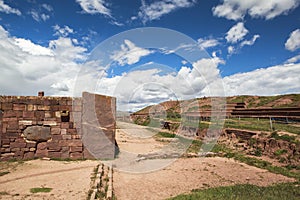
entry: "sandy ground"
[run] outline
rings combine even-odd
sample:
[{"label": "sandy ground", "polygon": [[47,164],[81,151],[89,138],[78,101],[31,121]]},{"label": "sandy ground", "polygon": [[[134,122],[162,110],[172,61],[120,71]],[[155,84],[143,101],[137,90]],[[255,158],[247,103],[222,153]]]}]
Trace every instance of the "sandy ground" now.
[{"label": "sandy ground", "polygon": [[[152,136],[156,133],[147,128],[125,123],[118,123],[118,128],[116,137],[120,150],[119,157],[114,161],[104,161],[102,162],[114,165],[113,185],[115,194],[118,200],[145,199],[163,199],[183,193],[187,193],[194,189],[237,184],[238,183],[249,183],[263,186],[280,182],[294,181],[293,179],[271,173],[267,171],[240,163],[230,159],[216,157],[212,158],[161,159],[151,159],[149,160],[139,159],[139,154],[146,154],[158,152],[163,152],[166,143],[157,141]],[[100,162],[91,160],[66,162],[62,161],[31,160],[18,164],[17,162],[13,163],[0,162],[0,172],[9,171],[11,173],[0,176],[0,199],[28,200],[51,199],[86,199],[88,191],[90,187],[90,177],[94,168]],[[32,194],[29,189],[37,187],[47,187],[54,189],[48,193],[40,193]]]},{"label": "sandy ground", "polygon": [[114,163],[116,167],[114,170],[114,191],[118,200],[149,199],[156,199],[154,200],[164,199],[184,193],[187,193],[194,189],[248,183],[264,186],[280,182],[294,181],[295,180],[281,175],[271,173],[266,170],[261,169],[238,162],[231,159],[217,157],[211,158],[185,158],[169,160],[168,159],[146,160],[134,160],[137,153],[151,153],[159,150],[164,145],[150,137],[146,137],[151,133],[147,133],[143,127],[141,132],[140,128],[134,125],[123,123],[118,123],[123,128],[117,131],[117,139],[121,152],[118,159],[124,164],[129,158],[127,154],[130,152],[132,156],[130,163],[126,163],[126,167],[123,167],[119,162]]},{"label": "sandy ground", "polygon": [[[89,160],[85,161],[72,161],[68,162],[60,161],[32,160],[17,165],[15,164],[0,163],[1,171],[10,171],[10,173],[2,176],[0,176],[0,199],[24,199],[28,200],[53,199],[86,199],[88,191],[90,187],[90,177],[94,168],[100,161],[93,161]],[[31,188],[35,188],[37,187],[46,187],[53,188],[51,192],[47,193],[38,193],[32,194],[30,191]]]}]

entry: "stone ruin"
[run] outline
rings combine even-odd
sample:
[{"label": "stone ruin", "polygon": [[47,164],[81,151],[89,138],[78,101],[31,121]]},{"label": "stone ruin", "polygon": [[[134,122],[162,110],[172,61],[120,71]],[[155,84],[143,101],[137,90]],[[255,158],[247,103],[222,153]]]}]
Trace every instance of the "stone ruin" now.
[{"label": "stone ruin", "polygon": [[0,160],[41,158],[76,159],[94,158],[99,159],[114,159],[116,148],[115,133],[116,123],[115,119],[116,109],[116,98],[83,92],[82,97],[75,98],[67,97],[46,97],[43,92],[39,92],[39,96],[0,96],[0,151]]}]

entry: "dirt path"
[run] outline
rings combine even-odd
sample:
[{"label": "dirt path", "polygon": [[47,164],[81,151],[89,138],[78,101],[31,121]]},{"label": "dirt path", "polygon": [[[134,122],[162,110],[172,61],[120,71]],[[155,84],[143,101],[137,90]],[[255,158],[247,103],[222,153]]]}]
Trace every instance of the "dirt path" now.
[{"label": "dirt path", "polygon": [[[69,162],[57,161],[33,160],[31,161],[27,161],[13,169],[5,169],[10,171],[10,173],[0,177],[0,199],[24,199],[28,200],[49,199],[86,199],[88,191],[90,187],[90,176],[93,171],[93,169],[100,161],[71,161]],[[30,191],[31,188],[35,188],[37,187],[46,187],[53,188],[51,192],[47,193],[40,193],[32,194]]]},{"label": "dirt path", "polygon": [[[184,193],[188,193],[193,189],[248,183],[263,186],[275,183],[293,181],[295,180],[284,176],[271,173],[265,170],[250,166],[230,159],[217,157],[209,158],[164,159],[140,160],[134,160],[137,153],[141,153],[154,152],[159,150],[165,145],[152,138],[150,133],[144,132],[144,127],[141,129],[135,125],[126,124],[122,123],[118,131],[116,136],[121,152],[119,159],[120,163],[115,163],[114,180],[114,188],[116,196],[119,200],[147,199],[164,199]],[[131,162],[125,162],[124,152],[131,151]],[[142,130],[140,136],[138,130]],[[122,166],[121,163],[127,166]]]}]

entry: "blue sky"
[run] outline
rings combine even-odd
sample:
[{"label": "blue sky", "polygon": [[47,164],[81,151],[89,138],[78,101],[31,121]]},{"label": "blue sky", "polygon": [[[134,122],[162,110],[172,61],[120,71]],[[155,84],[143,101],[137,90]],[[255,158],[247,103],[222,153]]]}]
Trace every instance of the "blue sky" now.
[{"label": "blue sky", "polygon": [[[270,95],[300,92],[300,63],[300,0],[250,0],[246,1],[230,0],[144,0],[140,1],[128,0],[121,1],[113,0],[0,0],[0,67],[2,72],[0,76],[0,93],[4,95],[35,95],[38,90],[45,90],[47,95],[77,96],[83,90],[116,96],[122,109],[137,109],[149,104],[172,99],[186,99],[203,96],[251,94],[249,95]],[[201,49],[198,59],[187,60],[182,55],[191,56],[191,48],[197,51]],[[158,30],[145,35],[133,30],[140,30],[155,26]],[[168,43],[168,36],[164,39],[164,33],[174,35],[173,41]],[[149,44],[157,42],[154,49],[148,48]],[[159,28],[163,28],[165,32],[160,34]]]}]

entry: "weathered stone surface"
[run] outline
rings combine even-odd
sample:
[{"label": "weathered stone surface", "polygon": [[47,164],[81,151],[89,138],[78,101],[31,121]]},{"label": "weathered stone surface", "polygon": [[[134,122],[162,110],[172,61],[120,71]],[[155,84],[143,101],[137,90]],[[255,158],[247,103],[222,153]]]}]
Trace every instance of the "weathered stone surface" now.
[{"label": "weathered stone surface", "polygon": [[15,143],[10,143],[10,148],[25,148],[26,147],[26,143],[25,142],[19,143],[21,142],[13,142]]},{"label": "weathered stone surface", "polygon": [[51,158],[61,158],[62,153],[60,152],[48,152],[48,157]]},{"label": "weathered stone surface", "polygon": [[71,146],[70,149],[71,154],[73,152],[82,152],[83,148],[82,146],[77,147],[79,146]]},{"label": "weathered stone surface", "polygon": [[61,149],[61,147],[60,147],[58,142],[47,142],[47,149],[51,151],[60,151]]},{"label": "weathered stone surface", "polygon": [[26,152],[25,154],[24,152],[24,157],[22,158],[27,159],[33,159],[34,157],[34,152]]},{"label": "weathered stone surface", "polygon": [[31,126],[29,127],[28,127],[23,131],[24,137],[28,140],[40,142],[49,140],[51,138],[51,134],[50,127],[36,126]]},{"label": "weathered stone surface", "polygon": [[56,127],[52,127],[51,130],[51,134],[54,135],[59,135],[61,130],[60,128]]},{"label": "weathered stone surface", "polygon": [[83,154],[78,152],[73,152],[75,153],[70,153],[70,158],[75,159],[82,159],[83,158]]}]

